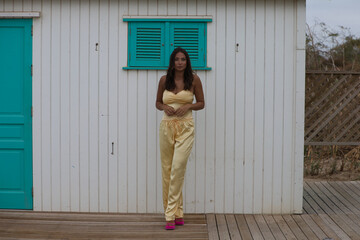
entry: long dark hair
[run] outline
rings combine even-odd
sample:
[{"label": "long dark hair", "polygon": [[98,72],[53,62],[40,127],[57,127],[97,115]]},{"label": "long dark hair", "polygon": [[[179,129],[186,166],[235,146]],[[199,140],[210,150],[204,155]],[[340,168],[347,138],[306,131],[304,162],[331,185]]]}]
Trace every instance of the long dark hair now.
[{"label": "long dark hair", "polygon": [[175,57],[178,52],[182,52],[185,56],[186,60],[186,67],[184,71],[184,90],[190,90],[192,86],[193,78],[193,72],[191,66],[190,58],[186,50],[180,47],[176,48],[176,50],[175,48],[170,57],[169,67],[168,68],[166,77],[165,88],[166,90],[170,91],[174,90],[176,86],[175,83],[174,79],[175,73]]}]

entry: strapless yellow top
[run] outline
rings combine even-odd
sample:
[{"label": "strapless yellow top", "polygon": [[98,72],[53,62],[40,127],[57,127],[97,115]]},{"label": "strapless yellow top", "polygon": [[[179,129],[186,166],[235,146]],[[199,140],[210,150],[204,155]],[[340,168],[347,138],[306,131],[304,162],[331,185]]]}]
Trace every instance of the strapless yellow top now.
[{"label": "strapless yellow top", "polygon": [[[186,104],[190,104],[192,103],[194,99],[194,93],[188,90],[183,90],[179,92],[176,94],[170,91],[166,90],[165,90],[163,94],[163,103],[168,105],[174,108],[175,110],[182,106]],[[176,116],[168,116],[164,111],[163,120],[182,119],[192,119],[192,110],[190,110],[181,117],[180,118]]]}]

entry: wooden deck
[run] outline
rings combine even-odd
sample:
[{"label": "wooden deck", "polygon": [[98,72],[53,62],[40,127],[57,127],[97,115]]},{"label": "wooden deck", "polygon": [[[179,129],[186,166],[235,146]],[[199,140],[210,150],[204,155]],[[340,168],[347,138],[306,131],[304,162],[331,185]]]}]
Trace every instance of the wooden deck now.
[{"label": "wooden deck", "polygon": [[165,231],[163,218],[162,214],[100,214],[78,213],[54,213],[23,211],[0,211],[0,239],[114,239],[226,239],[277,239],[360,239],[360,182],[304,182],[304,215],[263,215],[221,214],[189,214],[185,216],[186,225],[177,227],[175,231]]},{"label": "wooden deck", "polygon": [[262,239],[267,240],[272,239],[276,240],[287,239],[335,239],[360,239],[360,182],[304,182],[303,214],[299,215],[255,215],[207,214],[207,224],[209,232],[209,239],[213,240],[218,239]]}]

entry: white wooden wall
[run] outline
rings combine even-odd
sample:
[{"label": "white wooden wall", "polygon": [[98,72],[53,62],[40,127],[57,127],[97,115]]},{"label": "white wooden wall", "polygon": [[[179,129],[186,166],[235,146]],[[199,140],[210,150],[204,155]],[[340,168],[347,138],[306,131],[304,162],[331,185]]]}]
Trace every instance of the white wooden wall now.
[{"label": "white wooden wall", "polygon": [[[305,0],[107,0],[54,0],[44,1],[0,0],[0,11],[41,11],[41,17],[34,20],[33,53],[34,74],[33,79],[33,104],[34,108],[33,129],[34,211],[128,212],[150,213],[163,211],[161,196],[161,173],[158,140],[158,127],[163,113],[155,110],[155,99],[158,80],[166,72],[150,70],[122,70],[127,64],[127,24],[121,20],[123,15],[212,15],[213,22],[208,23],[208,64],[212,71],[197,71],[204,85],[206,109],[195,114],[196,124],[196,142],[188,163],[184,193],[185,211],[200,213],[206,212],[229,213],[286,213],[301,212],[302,205],[305,54],[304,46]],[[114,154],[110,153],[114,142]],[[100,46],[96,52],[96,42]]]}]

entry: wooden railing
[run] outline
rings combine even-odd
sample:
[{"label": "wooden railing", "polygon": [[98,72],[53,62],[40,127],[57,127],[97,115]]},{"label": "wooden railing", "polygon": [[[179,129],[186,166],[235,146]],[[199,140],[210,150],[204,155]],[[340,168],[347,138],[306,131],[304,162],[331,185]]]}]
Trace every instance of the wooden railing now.
[{"label": "wooden railing", "polygon": [[360,72],[331,72],[309,71],[306,74],[305,109],[305,145],[360,145]]}]

